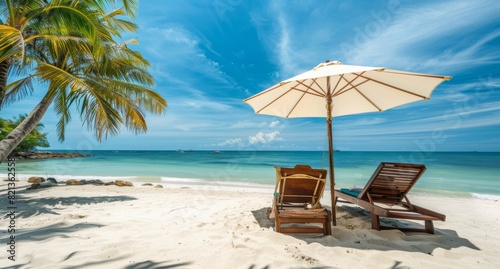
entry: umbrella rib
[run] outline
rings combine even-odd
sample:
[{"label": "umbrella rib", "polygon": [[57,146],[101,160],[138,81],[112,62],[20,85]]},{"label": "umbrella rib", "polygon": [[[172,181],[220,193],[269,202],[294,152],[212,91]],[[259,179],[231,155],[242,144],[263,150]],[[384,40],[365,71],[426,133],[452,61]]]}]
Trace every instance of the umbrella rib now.
[{"label": "umbrella rib", "polygon": [[287,118],[289,118],[290,115],[294,110],[297,106],[301,99],[304,97],[305,93],[305,91],[302,95],[293,106],[290,110],[286,117]]},{"label": "umbrella rib", "polygon": [[356,88],[354,88],[355,90],[369,102],[370,102],[379,112],[384,111],[379,107],[369,98],[365,95],[359,90]]},{"label": "umbrella rib", "polygon": [[[302,90],[294,87],[290,89],[293,89],[305,93],[313,95],[320,97],[323,97],[324,95],[325,94],[321,94],[321,92],[314,90],[311,86],[313,83],[317,85],[320,89],[324,91],[319,85],[316,81],[317,79],[315,78],[311,84],[309,86],[303,83],[306,80],[300,81],[295,81],[299,84],[307,88],[307,90]],[[308,91],[311,90],[312,92]]]},{"label": "umbrella rib", "polygon": [[259,96],[267,93],[271,91],[276,89],[277,88],[289,83],[290,82],[286,82],[284,83],[280,83],[269,89],[265,91],[259,93],[248,98],[244,100],[243,101],[243,102],[247,102],[247,101],[255,98]]},{"label": "umbrella rib", "polygon": [[[344,75],[345,74],[341,74],[339,79],[338,79],[336,84],[335,87],[334,86],[332,93],[331,91],[332,96],[333,96],[337,95],[335,94],[334,93],[338,86],[341,80],[343,79]],[[339,92],[344,88],[346,87],[344,86],[343,88],[339,90]],[[330,77],[327,78],[330,79]]]},{"label": "umbrella rib", "polygon": [[[322,97],[326,95],[327,94],[325,90],[321,87],[322,86],[318,84],[317,79],[316,77],[313,81],[316,86],[323,92],[323,95],[320,95],[322,94],[318,92],[319,95],[318,96]],[[328,80],[328,77],[327,78]]]},{"label": "umbrella rib", "polygon": [[397,87],[393,85],[388,84],[384,82],[367,77],[364,76],[360,74],[360,77],[362,77],[366,79],[385,86],[401,91],[406,93],[412,95],[419,97],[423,99],[428,99],[428,97],[422,95]]},{"label": "umbrella rib", "polygon": [[358,86],[368,81],[369,80],[366,80],[362,82],[357,85],[352,85],[352,82],[362,75],[363,74],[359,74],[358,76],[354,78],[350,81],[349,81],[346,79],[345,79],[348,84],[349,85],[353,87],[347,90],[343,92],[345,92],[351,89],[353,89],[355,90],[364,98],[371,104],[380,112],[383,111],[380,107],[376,105],[373,101],[360,91],[357,87]]},{"label": "umbrella rib", "polygon": [[353,86],[349,88],[342,91],[343,92],[339,92],[334,96],[337,96],[341,94],[345,93],[350,90],[354,89],[358,90],[355,88],[357,87],[369,81],[370,80],[365,80],[355,85],[353,85],[348,81],[347,80],[345,81],[349,84],[347,85]]},{"label": "umbrella rib", "polygon": [[[300,102],[305,95],[306,94],[311,94],[313,93],[308,92],[308,90],[311,90],[317,93],[317,91],[312,89],[311,86],[313,84],[316,82],[316,79],[313,79],[312,84],[308,86],[303,83],[303,81],[297,81],[297,83],[302,85],[306,87],[307,90],[301,90],[294,88],[296,87],[290,88],[302,92],[302,94],[300,97],[290,110],[286,117],[287,119],[290,115],[294,110]],[[315,94],[313,94],[313,95],[317,95]]]},{"label": "umbrella rib", "polygon": [[[364,73],[364,72],[360,74],[355,74],[358,75],[349,82],[346,78],[345,78],[343,74],[341,75],[339,80],[336,86],[334,87],[336,88],[340,82],[341,78],[342,79],[348,83],[340,89],[334,96],[337,96],[346,92],[366,82],[366,80],[354,86],[352,84],[360,75]],[[351,88],[345,89],[347,86],[351,86]]]},{"label": "umbrella rib", "polygon": [[449,80],[451,79],[451,76],[445,76],[431,75],[427,74],[409,73],[404,73],[400,72],[390,71],[385,70],[384,72],[387,73],[395,74],[406,75],[417,76],[421,77],[436,78],[440,79]]},{"label": "umbrella rib", "polygon": [[[268,107],[288,93],[293,90],[295,89],[293,88],[291,88],[276,98],[260,109],[261,110],[256,111],[256,114],[259,114],[260,112]],[[273,88],[269,90],[272,90],[278,88],[276,87]],[[249,99],[243,100],[245,101],[251,99],[250,97]],[[252,96],[255,97],[257,96]],[[266,92],[268,92],[267,90]]]}]

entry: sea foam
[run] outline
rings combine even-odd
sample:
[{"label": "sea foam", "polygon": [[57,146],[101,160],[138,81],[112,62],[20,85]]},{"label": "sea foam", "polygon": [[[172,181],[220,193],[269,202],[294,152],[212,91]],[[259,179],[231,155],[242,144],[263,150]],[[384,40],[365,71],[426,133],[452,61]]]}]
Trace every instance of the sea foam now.
[{"label": "sea foam", "polygon": [[93,179],[108,180],[114,180],[118,179],[125,180],[133,180],[137,178],[138,177],[132,176],[98,176],[68,175],[51,175],[29,174],[16,174],[16,179],[23,181],[27,181],[30,177],[40,177],[40,176],[45,178],[52,177],[56,179],[58,181],[65,181],[70,179],[81,180],[89,180]]},{"label": "sea foam", "polygon": [[494,201],[500,200],[500,195],[486,194],[475,193],[471,193],[472,196],[476,198],[487,200],[496,200]]},{"label": "sea foam", "polygon": [[161,182],[175,184],[201,185],[214,186],[221,186],[238,187],[261,188],[269,188],[273,186],[266,184],[262,184],[250,182],[225,181],[212,181],[196,178],[188,178],[168,177],[161,177]]}]

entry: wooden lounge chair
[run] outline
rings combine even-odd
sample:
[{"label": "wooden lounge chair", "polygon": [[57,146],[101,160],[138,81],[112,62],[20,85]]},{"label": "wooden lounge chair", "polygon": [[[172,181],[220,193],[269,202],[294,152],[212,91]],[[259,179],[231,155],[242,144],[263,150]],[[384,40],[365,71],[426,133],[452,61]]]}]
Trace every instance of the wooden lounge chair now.
[{"label": "wooden lounge chair", "polygon": [[[445,221],[445,215],[412,204],[408,199],[407,194],[424,172],[426,169],[425,165],[382,162],[378,167],[364,188],[360,190],[345,189],[335,190],[336,201],[340,198],[348,202],[353,203],[362,207],[371,213],[372,229],[398,229],[406,231],[424,231],[434,234],[433,220],[438,220]],[[380,217],[415,220],[425,220],[425,229],[417,229],[380,226]]]},{"label": "wooden lounge chair", "polygon": [[[276,167],[276,185],[273,209],[275,217],[276,231],[284,233],[322,233],[325,235],[331,235],[331,212],[321,206],[319,202],[325,187],[327,170],[321,169],[313,169],[307,165],[297,165],[293,168],[288,168]],[[298,224],[290,227],[283,227],[282,224]],[[321,224],[321,227],[313,224]]]}]

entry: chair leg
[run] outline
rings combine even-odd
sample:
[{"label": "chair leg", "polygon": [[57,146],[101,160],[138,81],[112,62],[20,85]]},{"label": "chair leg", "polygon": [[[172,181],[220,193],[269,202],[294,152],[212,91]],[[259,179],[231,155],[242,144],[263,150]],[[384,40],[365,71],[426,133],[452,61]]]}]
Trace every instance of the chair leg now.
[{"label": "chair leg", "polygon": [[330,212],[328,212],[328,216],[324,224],[325,226],[326,231],[325,235],[330,235],[332,234],[331,229],[331,223],[330,221],[331,217]]},{"label": "chair leg", "polygon": [[425,229],[428,233],[433,234],[434,234],[434,229],[433,222],[430,220],[425,220]]},{"label": "chair leg", "polygon": [[337,224],[336,218],[337,218],[336,210],[337,206],[338,198],[339,197],[335,196],[332,210],[331,219],[333,226],[336,226]]},{"label": "chair leg", "polygon": [[323,231],[324,235],[331,235],[331,224],[330,211],[327,211],[327,215],[326,218],[322,219],[321,223],[323,228]]},{"label": "chair leg", "polygon": [[371,213],[371,219],[372,225],[372,229],[379,230],[380,230],[380,221],[379,216],[373,213]]},{"label": "chair leg", "polygon": [[281,232],[281,224],[278,216],[276,216],[275,223],[275,228],[276,232]]}]

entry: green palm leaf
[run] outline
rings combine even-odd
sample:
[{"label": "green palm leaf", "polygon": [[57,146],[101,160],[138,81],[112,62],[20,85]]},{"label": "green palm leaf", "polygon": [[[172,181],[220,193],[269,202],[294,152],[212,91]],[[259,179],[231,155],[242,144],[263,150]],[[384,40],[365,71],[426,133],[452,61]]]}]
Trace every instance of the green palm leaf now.
[{"label": "green palm leaf", "polygon": [[22,33],[18,30],[12,27],[4,25],[0,25],[0,63],[12,57],[16,58],[20,58],[24,57],[24,53],[23,38]]},{"label": "green palm leaf", "polygon": [[[138,4],[138,0],[87,0],[83,1],[65,0],[38,0],[20,1],[6,0],[7,5],[0,5],[0,14],[4,15],[0,29],[0,63],[7,67],[3,77],[11,73],[24,76],[9,84],[0,85],[0,90],[6,93],[7,103],[10,104],[32,93],[34,89],[31,84],[35,81],[48,86],[44,98],[26,120],[30,123],[24,124],[22,128],[34,128],[33,123],[38,123],[51,103],[58,116],[57,129],[59,140],[64,140],[67,125],[72,118],[71,112],[76,108],[83,125],[93,132],[98,141],[118,134],[123,126],[135,134],[146,132],[148,127],[146,121],[147,114],[163,114],[168,104],[158,93],[153,90],[154,79],[149,71],[150,63],[138,52],[129,47],[139,43],[134,39],[119,43],[114,39],[126,32],[133,32],[137,30],[137,25],[125,17],[134,18]],[[0,163],[6,155],[4,151],[7,147],[0,140]],[[16,129],[12,131],[17,134],[25,133]],[[0,72],[1,77],[4,67]]]}]

